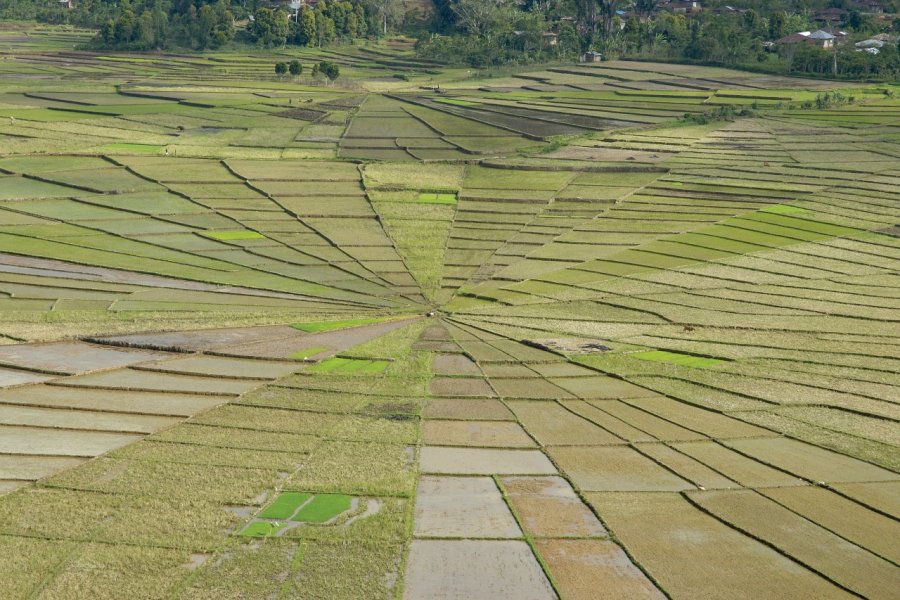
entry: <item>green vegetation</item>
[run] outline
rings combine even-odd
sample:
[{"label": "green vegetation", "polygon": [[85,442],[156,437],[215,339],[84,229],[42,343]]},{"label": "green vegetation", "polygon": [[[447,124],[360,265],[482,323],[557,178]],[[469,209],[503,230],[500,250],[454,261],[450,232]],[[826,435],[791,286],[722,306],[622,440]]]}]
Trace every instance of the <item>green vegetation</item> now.
[{"label": "green vegetation", "polygon": [[341,494],[318,494],[313,497],[313,500],[301,508],[291,519],[295,521],[313,523],[324,523],[333,519],[337,516],[351,508],[351,497]]},{"label": "green vegetation", "polygon": [[385,370],[389,366],[389,361],[371,360],[337,357],[327,359],[311,368],[307,371],[313,373],[339,373],[343,374],[358,373],[364,374],[379,373]]},{"label": "green vegetation", "polygon": [[317,333],[378,323],[384,320],[383,318],[366,318],[364,319],[349,319],[334,321],[328,321],[305,323],[295,323],[291,325],[296,329],[309,333]]},{"label": "green vegetation", "polygon": [[708,367],[722,363],[724,361],[717,359],[665,351],[654,350],[656,351],[649,351],[629,353],[630,357],[642,360],[663,362],[677,364],[691,367],[700,368]]},{"label": "green vegetation", "polygon": [[300,351],[290,354],[287,358],[298,359],[305,359],[313,356],[327,350],[327,347],[313,347],[309,348],[306,348]]},{"label": "green vegetation", "polygon": [[440,204],[457,204],[457,198],[455,194],[443,193],[420,193],[417,197],[416,201],[421,203]]},{"label": "green vegetation", "polygon": [[280,494],[276,499],[257,515],[259,518],[281,520],[288,520],[295,514],[300,506],[305,504],[312,495],[306,493],[290,492],[285,492]]}]

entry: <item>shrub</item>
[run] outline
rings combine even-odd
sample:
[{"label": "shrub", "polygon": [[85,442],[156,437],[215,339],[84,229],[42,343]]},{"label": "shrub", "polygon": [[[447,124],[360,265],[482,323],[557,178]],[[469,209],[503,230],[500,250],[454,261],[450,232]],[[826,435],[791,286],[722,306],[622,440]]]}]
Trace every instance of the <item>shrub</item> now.
[{"label": "shrub", "polygon": [[330,80],[334,81],[339,77],[340,73],[339,67],[334,63],[330,61],[322,61],[317,65],[318,69],[318,73],[320,73],[326,77]]},{"label": "shrub", "polygon": [[289,63],[289,71],[291,75],[296,76],[301,75],[303,67],[301,63],[297,60],[294,60]]},{"label": "shrub", "polygon": [[286,63],[282,62],[277,62],[275,65],[275,73],[278,75],[283,75],[288,72],[288,67]]}]

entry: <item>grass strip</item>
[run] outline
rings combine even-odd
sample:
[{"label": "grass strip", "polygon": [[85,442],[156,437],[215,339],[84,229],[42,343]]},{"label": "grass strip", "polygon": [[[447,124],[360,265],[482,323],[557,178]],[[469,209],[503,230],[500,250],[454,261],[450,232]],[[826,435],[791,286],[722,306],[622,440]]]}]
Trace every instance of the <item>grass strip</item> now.
[{"label": "grass strip", "polygon": [[261,239],[266,236],[254,231],[247,231],[235,230],[233,231],[214,231],[204,232],[204,235],[213,239],[224,241],[257,239]]}]

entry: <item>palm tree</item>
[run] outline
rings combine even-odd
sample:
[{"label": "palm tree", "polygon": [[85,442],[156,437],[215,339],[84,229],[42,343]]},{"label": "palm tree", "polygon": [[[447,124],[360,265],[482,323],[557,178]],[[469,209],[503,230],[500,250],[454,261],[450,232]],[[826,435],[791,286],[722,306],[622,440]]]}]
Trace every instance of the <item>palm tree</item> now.
[{"label": "palm tree", "polygon": [[655,10],[659,0],[636,0],[634,7],[640,20],[645,22],[648,42],[652,42],[652,33],[650,21],[650,16]]},{"label": "palm tree", "polygon": [[646,18],[649,22],[649,17],[654,11],[658,3],[658,0],[636,0],[634,6],[635,10],[639,17]]},{"label": "palm tree", "polygon": [[623,4],[623,0],[597,0],[600,8],[601,15],[603,16],[604,30],[607,37],[611,36],[613,29],[613,25],[616,12]]}]

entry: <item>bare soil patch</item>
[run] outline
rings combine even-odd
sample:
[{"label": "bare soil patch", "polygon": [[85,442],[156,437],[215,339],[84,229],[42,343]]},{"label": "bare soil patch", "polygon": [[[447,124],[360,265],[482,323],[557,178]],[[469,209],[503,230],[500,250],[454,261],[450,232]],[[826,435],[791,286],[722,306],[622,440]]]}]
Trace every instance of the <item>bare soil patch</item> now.
[{"label": "bare soil patch", "polygon": [[53,373],[66,374],[76,374],[102,369],[118,368],[138,363],[167,358],[166,354],[146,352],[99,346],[75,341],[66,341],[43,344],[28,344],[0,346],[0,363],[4,364]]},{"label": "bare soil patch", "polygon": [[529,448],[536,447],[535,443],[527,434],[520,425],[514,422],[494,421],[466,421],[434,420],[423,423],[422,434],[424,443],[430,445],[455,446],[494,447],[519,448]]},{"label": "bare soil patch", "polygon": [[237,378],[245,378],[271,380],[290,374],[297,369],[297,365],[286,362],[240,359],[211,356],[193,356],[189,357],[143,365],[142,369],[216,377]]},{"label": "bare soil patch", "polygon": [[430,394],[438,396],[449,396],[460,397],[458,396],[492,397],[496,396],[493,390],[484,378],[479,378],[435,377],[430,382]]},{"label": "bare soil patch", "polygon": [[573,398],[573,395],[542,378],[498,378],[494,377],[490,380],[492,385],[500,396],[514,398],[548,399],[567,398]]},{"label": "bare soil patch", "polygon": [[535,450],[523,450],[455,448],[429,446],[422,448],[420,458],[420,469],[422,473],[475,475],[506,474],[556,474],[556,469],[542,452]]},{"label": "bare soil patch", "polygon": [[414,518],[414,535],[418,537],[442,537],[513,538],[521,537],[522,533],[493,479],[489,477],[442,477],[426,476],[419,479]]},{"label": "bare soil patch", "polygon": [[405,582],[404,600],[495,600],[499,598],[514,598],[518,600],[555,600],[556,595],[528,545],[524,541],[458,540],[413,540],[411,547]]},{"label": "bare soil patch", "polygon": [[135,392],[104,390],[85,390],[60,386],[36,385],[25,388],[16,388],[0,391],[0,403],[18,404],[59,408],[70,408],[131,413],[165,415],[187,417],[231,400],[230,396],[214,396],[148,392]]},{"label": "bare soil patch", "polygon": [[142,438],[142,434],[133,434],[45,429],[38,431],[31,427],[10,426],[0,425],[0,453],[9,454],[93,457],[136,441]]},{"label": "bare soil patch", "polygon": [[139,334],[97,338],[98,341],[114,344],[146,348],[179,350],[184,351],[198,351],[211,350],[226,346],[236,346],[286,338],[297,338],[305,336],[300,331],[288,326],[267,326],[261,327],[231,328],[189,331]]},{"label": "bare soil patch", "polygon": [[70,386],[128,390],[226,395],[238,395],[259,385],[258,381],[233,380],[185,375],[177,375],[127,369],[67,378],[64,385]]},{"label": "bare soil patch", "polygon": [[463,354],[437,354],[434,358],[432,367],[435,374],[450,375],[472,375],[481,376],[481,370],[476,363]]},{"label": "bare soil patch", "polygon": [[18,385],[36,383],[49,380],[53,378],[52,376],[44,375],[32,372],[0,368],[0,387],[6,387]]},{"label": "bare soil patch", "polygon": [[23,406],[0,405],[0,421],[4,424],[47,428],[80,429],[84,430],[138,433],[150,433],[178,423],[181,419],[172,417],[148,415],[128,414]]}]

